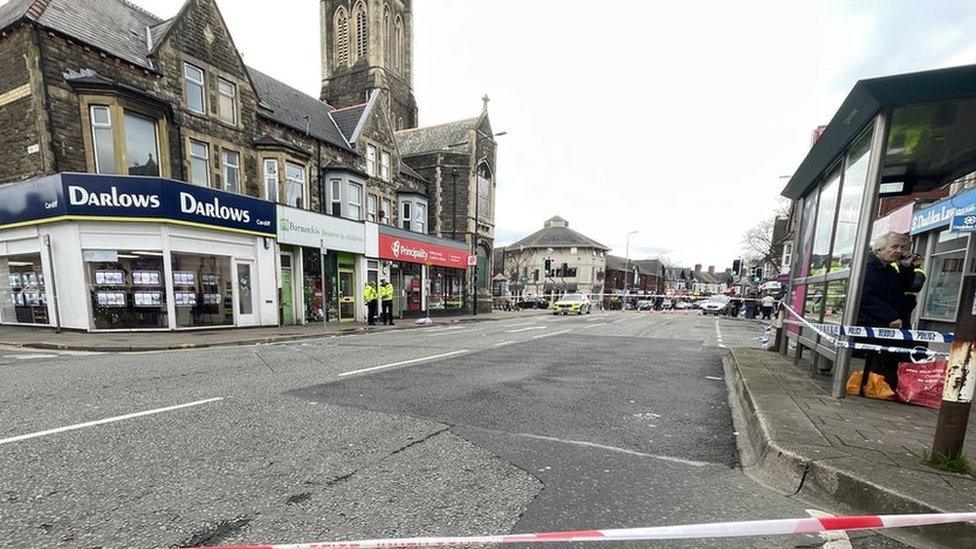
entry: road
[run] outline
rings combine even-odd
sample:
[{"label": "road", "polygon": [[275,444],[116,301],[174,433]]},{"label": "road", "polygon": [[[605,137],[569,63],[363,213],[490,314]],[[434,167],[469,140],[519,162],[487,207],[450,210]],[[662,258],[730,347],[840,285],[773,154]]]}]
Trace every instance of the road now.
[{"label": "road", "polygon": [[[165,547],[241,543],[277,543],[423,535],[457,535],[641,526],[807,516],[809,506],[756,485],[740,469],[721,359],[726,345],[757,345],[763,327],[757,322],[702,317],[696,313],[597,312],[581,317],[527,316],[517,319],[319,339],[284,344],[139,354],[30,353],[0,349],[0,547]],[[850,542],[808,537],[677,542],[662,547],[901,547],[876,533],[860,533]]]}]

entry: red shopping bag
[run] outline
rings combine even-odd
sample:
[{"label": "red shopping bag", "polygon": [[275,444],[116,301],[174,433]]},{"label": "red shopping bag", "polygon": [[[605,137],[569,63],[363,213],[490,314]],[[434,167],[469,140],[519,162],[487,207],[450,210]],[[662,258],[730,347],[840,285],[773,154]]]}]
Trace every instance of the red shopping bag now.
[{"label": "red shopping bag", "polygon": [[900,363],[898,369],[898,385],[897,392],[899,399],[903,402],[937,409],[941,407],[942,396],[947,365],[947,361],[941,360],[928,363]]}]

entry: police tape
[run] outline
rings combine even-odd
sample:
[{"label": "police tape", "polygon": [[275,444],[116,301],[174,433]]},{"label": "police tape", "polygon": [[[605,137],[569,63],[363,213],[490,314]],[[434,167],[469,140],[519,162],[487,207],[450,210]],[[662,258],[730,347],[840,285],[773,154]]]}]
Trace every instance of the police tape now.
[{"label": "police tape", "polygon": [[[866,338],[934,343],[952,343],[955,335],[951,332],[944,333],[935,331],[912,330],[876,327],[844,326],[833,324],[812,323],[809,325],[823,332],[836,336],[864,337]],[[787,323],[795,325],[804,325],[804,323],[794,320],[786,320]]]},{"label": "police tape", "polygon": [[797,321],[787,319],[785,322],[789,324],[806,326],[816,332],[830,344],[836,347],[870,351],[909,354],[912,362],[919,362],[928,359],[939,357],[948,357],[949,353],[931,350],[925,347],[918,346],[911,348],[888,346],[839,340],[817,326],[823,326],[809,322],[790,307],[784,303],[783,308],[790,314],[799,320]]},{"label": "police tape", "polygon": [[[761,302],[764,298],[754,297],[730,296],[723,294],[706,295],[702,296],[657,294],[627,294],[597,293],[581,293],[569,292],[564,294],[552,294],[513,296],[509,297],[499,296],[493,296],[493,299],[521,302],[545,300],[557,300],[566,295],[583,295],[593,300],[620,300],[637,301],[653,299],[659,299],[675,301],[705,301],[719,297],[746,302],[756,301]],[[773,306],[779,304],[780,300],[775,300]]]},{"label": "police tape", "polygon": [[445,537],[425,537],[340,541],[288,544],[220,546],[215,549],[364,549],[420,547],[450,547],[490,544],[593,542],[729,538],[786,535],[819,534],[824,532],[841,531],[872,530],[890,528],[917,527],[976,521],[976,512],[932,514],[848,516],[727,522],[638,528],[570,531],[523,534]]}]

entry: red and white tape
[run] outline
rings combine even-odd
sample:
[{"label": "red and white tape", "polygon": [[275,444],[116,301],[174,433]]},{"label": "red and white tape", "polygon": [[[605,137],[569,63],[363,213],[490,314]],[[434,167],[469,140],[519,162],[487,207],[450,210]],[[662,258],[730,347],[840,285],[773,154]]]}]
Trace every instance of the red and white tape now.
[{"label": "red and white tape", "polygon": [[854,516],[769,520],[621,529],[571,531],[525,534],[456,537],[427,537],[271,545],[250,545],[224,546],[220,549],[387,549],[393,548],[463,546],[486,544],[582,542],[657,540],[745,537],[783,535],[810,534],[832,531],[872,530],[885,528],[914,527],[966,522],[976,522],[976,512],[961,513]]}]

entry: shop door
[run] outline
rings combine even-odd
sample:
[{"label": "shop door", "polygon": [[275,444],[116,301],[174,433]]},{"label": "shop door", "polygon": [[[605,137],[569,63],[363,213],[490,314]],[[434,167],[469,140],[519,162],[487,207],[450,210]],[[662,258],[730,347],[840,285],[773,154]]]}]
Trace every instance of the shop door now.
[{"label": "shop door", "polygon": [[256,300],[257,297],[255,287],[255,272],[254,263],[250,261],[238,261],[236,264],[236,309],[238,320],[238,326],[255,326],[258,324],[256,311],[257,307]]},{"label": "shop door", "polygon": [[350,322],[355,320],[356,298],[354,287],[354,271],[346,270],[340,270],[338,274],[339,290],[339,318],[340,322]]},{"label": "shop door", "polygon": [[281,254],[281,284],[282,282],[281,295],[282,321],[284,325],[295,325],[294,302],[293,279],[292,257],[291,254]]}]

